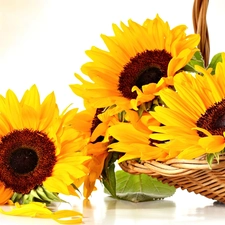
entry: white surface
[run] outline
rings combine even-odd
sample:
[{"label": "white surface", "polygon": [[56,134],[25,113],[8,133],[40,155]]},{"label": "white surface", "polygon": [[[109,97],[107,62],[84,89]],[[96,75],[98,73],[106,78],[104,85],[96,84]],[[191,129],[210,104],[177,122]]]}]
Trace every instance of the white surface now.
[{"label": "white surface", "polygon": [[[178,189],[172,197],[164,199],[164,200],[134,203],[126,201],[113,199],[103,192],[102,188],[99,188],[99,190],[93,193],[88,205],[85,200],[76,198],[68,197],[67,198],[71,205],[67,204],[63,204],[59,205],[59,209],[73,209],[83,213],[83,225],[121,225],[125,224],[134,225],[144,225],[148,224],[159,225],[188,225],[192,224],[194,225],[199,224],[203,225],[212,224],[220,225],[224,224],[225,216],[224,212],[225,210],[225,205],[214,204],[215,201],[211,200],[199,195]],[[41,219],[21,217],[7,216],[0,214],[0,225],[14,225],[18,224],[25,225],[57,225],[58,223],[50,219]]]}]

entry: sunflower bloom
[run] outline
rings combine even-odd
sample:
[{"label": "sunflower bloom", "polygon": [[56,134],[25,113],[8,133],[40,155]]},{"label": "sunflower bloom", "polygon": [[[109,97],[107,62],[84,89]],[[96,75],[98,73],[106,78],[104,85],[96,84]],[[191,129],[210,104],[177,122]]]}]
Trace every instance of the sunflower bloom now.
[{"label": "sunflower bloom", "polygon": [[97,109],[86,105],[86,109],[76,114],[71,124],[74,129],[79,130],[86,145],[83,149],[84,155],[88,155],[92,159],[83,164],[89,169],[89,173],[84,178],[82,181],[84,185],[83,186],[83,194],[86,199],[91,195],[92,191],[96,190],[95,184],[97,180],[101,180],[101,176],[103,169],[106,157],[108,156],[108,140],[104,140],[105,135],[107,138],[107,129],[113,124],[118,123],[117,111],[111,110],[105,110],[101,108]]},{"label": "sunflower bloom", "polygon": [[155,98],[155,94],[163,88],[173,84],[173,78],[175,74],[187,64],[198,49],[195,47],[198,45],[200,38],[198,34],[186,35],[186,26],[181,25],[171,29],[166,21],[165,23],[158,15],[152,20],[148,19],[141,25],[131,20],[128,21],[128,26],[121,22],[121,28],[114,24],[113,25],[114,36],[101,35],[108,51],[102,50],[96,47],[93,47],[85,53],[90,57],[92,61],[85,64],[81,67],[82,72],[90,78],[91,82],[87,81],[77,74],[74,76],[80,80],[82,84],[74,84],[70,86],[74,93],[83,98],[96,108],[100,108],[110,106],[115,104],[122,109],[135,109],[143,103],[148,102]]},{"label": "sunflower bloom", "polygon": [[86,156],[82,156],[79,154],[81,143],[79,139],[79,133],[67,125],[76,111],[77,110],[73,110],[60,114],[56,102],[54,93],[49,94],[41,103],[38,88],[34,85],[25,92],[20,102],[12,90],[7,90],[6,97],[0,96],[0,150],[0,180],[4,185],[6,189],[11,189],[14,193],[28,194],[33,190],[40,186],[45,187],[48,191],[71,195],[71,185],[75,179],[85,176],[88,171],[84,164],[90,157]]},{"label": "sunflower bloom", "polygon": [[93,144],[91,143],[88,144],[87,149],[88,155],[92,157],[92,159],[85,164],[87,168],[88,168],[90,172],[89,173],[85,178],[83,183],[84,185],[83,190],[83,194],[85,198],[89,198],[89,197],[93,191],[97,190],[97,188],[95,186],[96,180],[101,180],[101,175],[104,167],[105,159],[107,158],[108,154],[108,143],[107,143],[98,142]]},{"label": "sunflower bloom", "polygon": [[[174,86],[177,92],[167,89],[165,89],[160,92],[160,96],[167,106],[168,108],[158,106],[155,108],[155,112],[151,112],[152,116],[166,126],[152,127],[150,128],[159,133],[150,135],[151,139],[162,140],[171,140],[165,144],[165,151],[176,157],[184,159],[192,159],[207,154],[215,154],[221,152],[225,147],[225,140],[224,136],[225,132],[225,119],[224,115],[225,105],[225,52],[222,55],[222,61],[217,64],[215,72],[215,75],[211,75],[209,70],[196,66],[196,69],[204,76],[196,75],[194,78],[191,74],[183,73],[178,74],[174,79]],[[174,154],[176,150],[177,155]]]}]

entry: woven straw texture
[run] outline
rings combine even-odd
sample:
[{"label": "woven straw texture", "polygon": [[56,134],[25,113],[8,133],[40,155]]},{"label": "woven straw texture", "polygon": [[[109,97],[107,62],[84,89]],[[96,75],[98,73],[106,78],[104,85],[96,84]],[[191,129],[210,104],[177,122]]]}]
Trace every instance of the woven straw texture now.
[{"label": "woven straw texture", "polygon": [[200,194],[208,198],[216,200],[222,203],[225,203],[225,156],[220,156],[220,161],[218,164],[216,161],[212,163],[212,168],[210,169],[207,161],[203,158],[192,160],[185,160],[173,159],[163,163],[155,161],[146,161],[138,162],[133,160],[120,163],[121,168],[125,171],[131,174],[146,174],[150,176],[154,177],[161,181],[177,188],[185,189],[190,192],[195,192],[196,194]]}]

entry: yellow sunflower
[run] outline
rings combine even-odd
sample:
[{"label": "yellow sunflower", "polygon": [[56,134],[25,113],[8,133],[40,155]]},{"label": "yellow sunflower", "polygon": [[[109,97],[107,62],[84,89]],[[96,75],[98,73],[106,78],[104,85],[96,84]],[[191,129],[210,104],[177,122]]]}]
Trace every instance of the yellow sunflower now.
[{"label": "yellow sunflower", "polygon": [[150,137],[157,140],[168,141],[165,145],[165,151],[171,156],[186,159],[192,159],[207,154],[216,154],[224,150],[225,146],[225,114],[224,116],[225,104],[225,52],[222,55],[222,61],[217,64],[215,72],[215,75],[210,74],[211,69],[207,70],[198,66],[195,68],[204,76],[198,75],[194,76],[191,74],[183,73],[177,74],[174,80],[174,85],[176,92],[169,89],[160,90],[160,96],[168,108],[159,106],[155,108],[155,112],[151,112],[152,116],[166,126],[156,127],[149,127],[159,134],[151,134]]},{"label": "yellow sunflower", "polygon": [[20,102],[12,90],[7,90],[6,97],[0,96],[0,158],[0,180],[4,185],[6,189],[9,189],[16,193],[27,194],[38,187],[42,186],[51,192],[55,192],[65,194],[69,194],[74,193],[71,185],[75,179],[85,176],[88,171],[83,164],[91,157],[85,156],[81,156],[79,152],[82,141],[78,138],[80,134],[74,129],[67,125],[76,112],[75,108],[61,114],[59,112],[54,93],[49,94],[41,103],[38,88],[34,85],[25,92]]},{"label": "yellow sunflower", "polygon": [[89,77],[92,81],[87,81],[77,74],[74,75],[83,83],[70,85],[74,93],[83,98],[96,108],[100,108],[110,106],[115,104],[123,109],[133,108],[136,109],[140,104],[151,101],[155,97],[155,93],[161,89],[169,85],[173,85],[173,76],[188,63],[194,54],[198,50],[196,47],[200,40],[200,36],[196,34],[186,35],[185,31],[187,27],[184,24],[171,29],[166,21],[165,23],[158,15],[152,20],[148,19],[141,25],[131,20],[128,21],[128,26],[121,22],[121,29],[113,23],[113,29],[115,36],[100,35],[109,51],[102,50],[96,47],[93,47],[85,53],[93,60],[81,66],[82,72]]},{"label": "yellow sunflower", "polygon": [[118,118],[116,114],[113,109],[111,110],[106,110],[101,108],[97,109],[93,108],[89,106],[86,106],[86,109],[76,114],[71,124],[73,128],[80,131],[85,144],[87,145],[83,147],[84,155],[87,155],[91,157],[91,160],[86,162],[85,165],[89,170],[89,172],[82,181],[84,185],[83,186],[83,194],[85,198],[88,198],[91,194],[93,190],[96,190],[95,184],[97,180],[101,180],[101,176],[103,169],[106,157],[108,156],[108,146],[109,140],[104,141],[108,128],[113,124],[118,123]]},{"label": "yellow sunflower", "polygon": [[89,156],[91,156],[92,159],[85,164],[87,168],[88,168],[90,172],[89,173],[84,179],[83,184],[83,194],[85,198],[89,198],[89,197],[93,191],[97,190],[96,185],[95,187],[96,180],[102,180],[102,176],[101,175],[104,167],[105,161],[108,155],[108,143],[98,142],[94,143],[89,143],[86,148],[86,150]]}]

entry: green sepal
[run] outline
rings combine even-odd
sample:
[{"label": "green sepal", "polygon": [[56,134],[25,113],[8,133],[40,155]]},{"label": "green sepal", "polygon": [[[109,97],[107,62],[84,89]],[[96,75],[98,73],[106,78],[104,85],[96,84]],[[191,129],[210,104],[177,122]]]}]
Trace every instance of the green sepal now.
[{"label": "green sepal", "polygon": [[211,169],[211,166],[214,159],[214,154],[212,153],[208,154],[207,153],[206,159],[210,169]]},{"label": "green sepal", "polygon": [[78,189],[76,185],[72,183],[71,185],[74,189],[75,190],[78,192],[79,192],[80,195],[82,195],[81,190],[80,192],[79,187]]},{"label": "green sepal", "polygon": [[218,153],[210,153],[206,155],[206,159],[209,165],[210,170],[212,167],[211,167],[214,160],[215,158],[218,164],[219,162],[219,157],[221,153],[220,152]]},{"label": "green sepal", "polygon": [[137,112],[138,112],[139,119],[140,118],[141,118],[144,112],[147,111],[145,105],[145,103],[144,103],[140,105]]},{"label": "green sepal", "polygon": [[212,70],[211,74],[214,75],[215,73],[216,66],[218,62],[222,62],[222,57],[221,53],[216,53],[218,54],[214,55],[211,61],[208,66],[208,68],[212,68]]},{"label": "green sepal", "polygon": [[11,198],[11,199],[15,204],[15,202],[19,202],[21,204],[27,204],[31,202],[39,202],[48,203],[48,204],[54,201],[55,202],[66,202],[60,198],[57,193],[51,192],[50,192],[47,190],[42,186],[38,186],[37,188],[30,191],[30,193],[26,194],[17,193],[15,192]]},{"label": "green sepal", "polygon": [[20,202],[21,197],[22,199],[23,194],[14,192],[13,196],[12,194],[11,200],[15,203],[16,202]]},{"label": "green sepal", "polygon": [[118,114],[118,118],[120,122],[125,122],[125,119],[126,111],[122,110],[124,111],[122,111],[119,113]]}]

